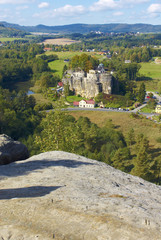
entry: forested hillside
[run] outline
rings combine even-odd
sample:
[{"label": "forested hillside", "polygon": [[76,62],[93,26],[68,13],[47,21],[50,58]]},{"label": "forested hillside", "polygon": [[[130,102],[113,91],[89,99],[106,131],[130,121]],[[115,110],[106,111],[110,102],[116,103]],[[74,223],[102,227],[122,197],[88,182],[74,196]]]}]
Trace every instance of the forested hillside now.
[{"label": "forested hillside", "polygon": [[[78,56],[74,50],[67,66],[62,69],[62,75],[68,68],[73,69],[82,69],[87,73],[91,68],[95,69],[101,61],[106,70],[113,73],[114,89],[114,94],[109,96],[101,94],[97,96],[95,100],[99,103],[101,101],[108,106],[117,104],[126,108],[133,107],[135,103],[144,101],[145,93],[145,84],[142,84],[138,89],[137,82],[143,76],[139,76],[140,62],[147,62],[156,56],[161,55],[160,48],[155,49],[151,46],[136,47],[134,48],[130,45],[127,47],[123,46],[119,47],[118,44],[112,46],[108,43],[110,39],[103,41],[93,42],[95,47],[100,42],[99,47],[104,46],[108,49],[110,55],[110,59],[105,56],[101,59],[98,53],[94,56],[86,52],[82,53],[85,47],[84,42],[79,43],[71,46],[52,46],[53,51],[48,53],[44,52],[44,46],[39,44],[31,43],[7,43],[0,47],[0,133],[7,134],[16,140],[20,140],[27,145],[31,155],[46,151],[57,150],[67,151],[79,154],[94,159],[105,162],[121,170],[141,177],[147,180],[160,184],[160,174],[161,164],[160,157],[156,151],[155,146],[150,145],[149,140],[146,135],[141,132],[136,134],[134,129],[129,127],[128,134],[124,134],[111,120],[105,122],[102,127],[95,124],[86,117],[81,116],[77,119],[61,109],[64,108],[69,96],[75,94],[69,90],[68,86],[64,86],[64,92],[57,92],[57,84],[61,79],[54,69],[49,68],[50,63],[59,60],[58,54],[58,49],[64,51],[60,54],[64,54],[71,48],[82,48]],[[17,92],[16,83],[27,83],[31,82],[35,90],[40,94],[41,104],[35,100],[34,95],[28,97],[27,92],[21,91]],[[47,113],[46,111],[41,111],[54,107],[54,112]],[[140,118],[136,113],[130,116],[135,119]],[[125,63],[126,58],[132,62]],[[89,41],[89,47],[93,47]],[[158,132],[160,128],[156,125]],[[160,144],[158,139],[158,145]]]},{"label": "forested hillside", "polygon": [[117,23],[109,24],[75,24],[59,26],[47,26],[43,25],[31,26],[21,26],[17,24],[7,23],[8,22],[3,22],[1,23],[5,25],[3,26],[12,27],[25,31],[32,32],[36,32],[55,33],[63,34],[66,33],[88,33],[92,31],[98,31],[107,33],[108,32],[113,32],[118,33],[123,32],[121,33],[134,32],[138,32],[149,33],[154,32],[156,33],[161,32],[161,25],[141,24],[121,24]]}]

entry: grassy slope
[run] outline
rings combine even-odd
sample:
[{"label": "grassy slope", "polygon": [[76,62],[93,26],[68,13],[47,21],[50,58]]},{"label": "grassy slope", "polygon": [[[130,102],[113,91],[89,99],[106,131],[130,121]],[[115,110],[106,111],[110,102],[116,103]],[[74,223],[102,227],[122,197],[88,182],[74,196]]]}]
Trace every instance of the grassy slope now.
[{"label": "grassy slope", "polygon": [[156,140],[161,134],[161,129],[159,125],[151,121],[144,118],[142,119],[137,119],[131,118],[131,117],[130,113],[109,112],[103,112],[97,111],[99,112],[93,111],[77,111],[69,113],[77,119],[81,116],[87,117],[93,122],[97,124],[97,125],[101,127],[105,125],[105,124],[108,119],[112,119],[112,121],[117,127],[117,129],[122,131],[125,136],[130,129],[133,128],[136,134],[142,133],[146,136],[147,136],[150,142],[150,145],[156,148],[161,148],[161,144],[156,142]]},{"label": "grassy slope", "polygon": [[67,65],[68,67],[68,63],[66,63],[62,60],[56,60],[54,61],[48,63],[50,64],[48,64],[51,70],[53,70],[58,76],[59,74],[60,79],[62,76],[62,72],[64,65]]},{"label": "grassy slope", "polygon": [[20,40],[27,40],[24,38],[6,38],[0,37],[0,41],[3,42],[9,41]]},{"label": "grassy slope", "polygon": [[155,64],[154,62],[151,62],[147,63],[141,63],[141,68],[139,72],[141,74],[145,76],[149,77],[153,79],[161,79],[161,64]]},{"label": "grassy slope", "polygon": [[158,82],[161,81],[161,64],[155,64],[154,62],[150,62],[148,63],[141,63],[141,68],[139,72],[142,75],[150,78],[153,80],[146,80],[137,82],[138,87],[142,82],[144,82],[146,86],[146,90],[151,91],[157,91],[158,89]]},{"label": "grassy slope", "polygon": [[[80,51],[74,52],[55,52],[52,51],[44,53],[47,55],[53,54],[57,54],[59,58],[60,59],[49,63],[49,65],[50,69],[55,71],[61,78],[62,76],[62,72],[64,65],[67,65],[68,67],[68,62],[64,62],[65,59],[70,59],[74,56],[77,55],[81,55],[83,52],[78,52]],[[96,53],[90,52],[91,53],[87,52],[84,52],[86,54],[94,56],[97,58],[101,60],[105,56],[101,56]]]}]

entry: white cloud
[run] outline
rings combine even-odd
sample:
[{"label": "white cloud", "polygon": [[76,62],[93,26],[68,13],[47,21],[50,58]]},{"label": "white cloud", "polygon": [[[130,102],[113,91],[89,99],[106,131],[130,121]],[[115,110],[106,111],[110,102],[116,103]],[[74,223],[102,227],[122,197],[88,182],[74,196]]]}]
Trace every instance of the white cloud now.
[{"label": "white cloud", "polygon": [[90,11],[101,11],[114,9],[118,7],[118,3],[120,2],[116,2],[113,0],[98,0],[100,1],[96,2],[90,7]]},{"label": "white cloud", "polygon": [[53,14],[51,15],[56,16],[71,16],[85,13],[86,11],[85,7],[84,7],[81,5],[74,6],[70,5],[65,5],[64,7],[58,8],[53,10]]},{"label": "white cloud", "polygon": [[115,12],[114,11],[113,16],[121,16],[125,14],[122,12]]},{"label": "white cloud", "polygon": [[49,3],[47,2],[43,2],[39,4],[38,7],[41,8],[45,8],[49,6]]},{"label": "white cloud", "polygon": [[23,6],[20,6],[16,7],[16,10],[21,10],[28,9],[30,7],[26,5]]},{"label": "white cloud", "polygon": [[128,3],[138,4],[141,3],[146,3],[150,1],[151,0],[121,0],[121,2]]},{"label": "white cloud", "polygon": [[151,4],[148,9],[147,8],[148,13],[152,14],[161,13],[161,4]]},{"label": "white cloud", "polygon": [[32,16],[42,18],[47,18],[64,17],[73,17],[81,15],[85,13],[86,11],[86,9],[81,5],[74,6],[70,5],[66,5],[60,8],[55,9],[41,13],[36,13]]},{"label": "white cloud", "polygon": [[0,4],[21,4],[35,1],[33,0],[0,0]]}]

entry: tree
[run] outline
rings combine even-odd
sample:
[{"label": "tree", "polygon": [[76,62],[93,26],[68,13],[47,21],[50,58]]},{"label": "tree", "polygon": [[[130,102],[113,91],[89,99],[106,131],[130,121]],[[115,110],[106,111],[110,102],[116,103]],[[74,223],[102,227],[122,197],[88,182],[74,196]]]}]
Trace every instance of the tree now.
[{"label": "tree", "polygon": [[146,149],[142,144],[138,152],[136,159],[134,163],[134,167],[131,172],[132,174],[140,177],[146,180],[150,180],[150,175],[151,175],[150,171],[150,167],[151,155],[149,154],[148,153]]},{"label": "tree", "polygon": [[135,135],[134,130],[132,127],[127,134],[127,138],[126,141],[129,146],[133,145],[135,142]]},{"label": "tree", "polygon": [[63,76],[65,72],[66,72],[68,68],[66,64],[65,64],[62,71],[62,76]]},{"label": "tree", "polygon": [[69,83],[68,82],[65,86],[64,84],[64,93],[65,97],[69,96],[70,91],[69,87]]},{"label": "tree", "polygon": [[131,172],[132,174],[140,177],[146,180],[150,180],[151,175],[150,168],[151,168],[150,164],[152,160],[151,155],[150,153],[149,155],[149,142],[147,138],[142,134],[139,134],[137,140],[137,149],[136,147],[137,152],[137,156],[134,162],[134,167]]},{"label": "tree", "polygon": [[37,134],[35,142],[39,147],[42,152],[57,150],[60,150],[70,152],[75,152],[75,149],[80,146],[79,145],[80,138],[79,137],[79,133],[75,127],[74,129],[73,122],[69,121],[69,118],[67,118],[66,114],[63,110],[62,112],[60,107],[54,110],[54,111],[47,114],[46,118],[43,119],[41,125],[42,130],[39,136]]},{"label": "tree", "polygon": [[141,103],[143,103],[145,99],[146,92],[145,88],[145,84],[143,83],[141,83],[138,94],[138,101]]},{"label": "tree", "polygon": [[130,160],[131,157],[129,148],[125,147],[126,148],[120,148],[117,150],[112,158],[112,166],[123,171],[126,171],[126,169],[128,166],[128,165],[127,161]]}]

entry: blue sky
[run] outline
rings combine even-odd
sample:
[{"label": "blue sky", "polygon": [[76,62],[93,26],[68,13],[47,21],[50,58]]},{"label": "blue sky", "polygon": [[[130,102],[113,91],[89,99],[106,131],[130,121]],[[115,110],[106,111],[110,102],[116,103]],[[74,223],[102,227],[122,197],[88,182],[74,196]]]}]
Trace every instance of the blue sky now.
[{"label": "blue sky", "polygon": [[63,25],[75,23],[100,24],[113,23],[147,23],[156,25],[161,23],[161,0],[85,0],[81,1],[75,0],[69,0],[67,1],[61,0],[0,0],[0,21],[6,21],[11,23],[15,23],[26,26],[42,24],[52,26],[59,25]]}]

